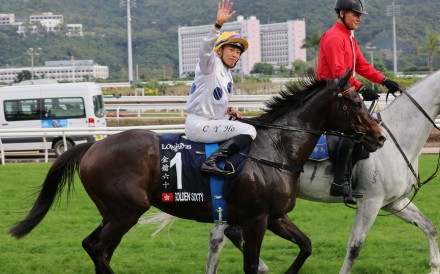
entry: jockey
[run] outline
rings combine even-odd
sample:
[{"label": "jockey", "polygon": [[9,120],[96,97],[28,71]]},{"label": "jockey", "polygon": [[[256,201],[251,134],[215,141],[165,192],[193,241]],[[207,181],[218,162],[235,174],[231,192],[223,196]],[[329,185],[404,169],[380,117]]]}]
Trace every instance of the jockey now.
[{"label": "jockey", "polygon": [[[317,67],[317,74],[319,79],[330,79],[342,76],[348,67],[353,68],[353,74],[349,80],[349,84],[355,88],[362,96],[365,101],[372,101],[378,99],[379,95],[375,91],[370,88],[365,86],[353,76],[357,73],[371,81],[382,84],[392,92],[396,92],[400,89],[397,83],[389,79],[376,69],[364,58],[356,41],[353,35],[354,30],[358,28],[361,21],[361,16],[368,14],[362,0],[336,0],[334,9],[338,17],[336,23],[321,37],[319,56]],[[356,198],[364,197],[362,193],[352,191],[349,180],[350,176],[347,171],[348,164],[351,164],[351,156],[355,142],[351,139],[342,137],[338,137],[335,153],[331,158],[334,165],[334,181],[331,186],[330,193],[331,196],[344,196],[347,203],[356,204]],[[328,136],[327,140],[332,141],[333,136]]]},{"label": "jockey", "polygon": [[225,32],[220,35],[220,30],[224,23],[234,15],[235,11],[231,12],[233,3],[228,0],[223,0],[218,5],[217,19],[213,28],[202,42],[199,52],[199,62],[196,67],[194,83],[191,88],[185,109],[188,114],[185,124],[185,133],[188,139],[192,141],[210,143],[226,141],[202,164],[201,171],[224,176],[232,173],[218,167],[217,163],[224,160],[231,155],[250,144],[256,138],[256,131],[253,126],[235,120],[236,117],[242,118],[242,114],[235,107],[227,107],[233,91],[233,79],[230,70],[235,67],[241,56],[248,48],[248,42],[236,32]]}]

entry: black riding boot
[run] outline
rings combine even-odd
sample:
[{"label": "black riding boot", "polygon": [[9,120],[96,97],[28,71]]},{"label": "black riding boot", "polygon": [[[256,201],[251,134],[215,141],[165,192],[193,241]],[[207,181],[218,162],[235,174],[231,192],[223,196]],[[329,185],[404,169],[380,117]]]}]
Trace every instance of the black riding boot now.
[{"label": "black riding boot", "polygon": [[340,138],[335,154],[333,161],[334,167],[334,181],[331,186],[330,193],[331,196],[343,196],[346,203],[351,204],[356,204],[356,198],[362,198],[363,194],[352,190],[351,185],[349,180],[351,176],[348,171],[351,171],[351,159],[352,153],[355,143],[352,139],[341,137]]},{"label": "black riding boot", "polygon": [[215,174],[223,176],[229,175],[233,174],[233,172],[220,169],[216,164],[226,159],[230,156],[236,153],[249,144],[253,141],[252,137],[250,135],[242,134],[234,137],[228,140],[224,143],[213,153],[208,157],[202,165],[200,170],[203,172]]}]

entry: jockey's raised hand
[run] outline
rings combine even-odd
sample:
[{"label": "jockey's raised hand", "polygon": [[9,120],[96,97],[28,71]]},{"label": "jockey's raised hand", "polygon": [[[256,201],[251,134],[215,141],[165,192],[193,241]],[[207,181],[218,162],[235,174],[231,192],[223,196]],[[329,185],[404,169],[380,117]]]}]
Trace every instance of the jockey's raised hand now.
[{"label": "jockey's raised hand", "polygon": [[235,13],[235,11],[231,11],[233,6],[233,2],[228,0],[222,0],[218,5],[218,9],[216,23],[217,24],[221,26],[232,17]]}]

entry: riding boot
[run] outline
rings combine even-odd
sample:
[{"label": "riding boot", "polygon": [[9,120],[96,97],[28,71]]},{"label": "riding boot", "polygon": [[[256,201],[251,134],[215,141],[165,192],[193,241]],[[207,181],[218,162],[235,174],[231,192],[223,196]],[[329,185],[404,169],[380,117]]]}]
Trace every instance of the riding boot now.
[{"label": "riding boot", "polygon": [[239,151],[253,141],[252,137],[250,135],[242,134],[233,137],[225,142],[203,162],[200,170],[203,172],[215,174],[223,176],[230,175],[234,173],[234,171],[229,171],[222,169],[217,166],[218,163],[225,160],[230,156]]},{"label": "riding boot", "polygon": [[356,204],[356,198],[362,198],[363,194],[352,190],[350,181],[351,175],[350,176],[351,168],[351,157],[352,153],[355,143],[353,140],[346,138],[340,138],[335,154],[333,162],[334,166],[334,181],[331,186],[330,193],[331,196],[343,196],[346,203],[351,204]]}]

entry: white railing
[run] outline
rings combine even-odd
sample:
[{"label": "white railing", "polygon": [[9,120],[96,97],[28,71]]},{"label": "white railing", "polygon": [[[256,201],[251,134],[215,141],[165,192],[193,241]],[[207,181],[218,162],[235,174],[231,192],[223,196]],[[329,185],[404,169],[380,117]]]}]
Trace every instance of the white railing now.
[{"label": "white railing", "polygon": [[[55,136],[63,138],[64,146],[67,149],[67,136],[75,136],[82,135],[80,136],[110,135],[132,129],[141,129],[150,130],[162,134],[171,133],[180,134],[184,132],[184,124],[175,124],[171,125],[158,125],[144,126],[122,127],[106,127],[84,128],[32,128],[10,129],[0,129],[0,150],[1,164],[5,165],[5,155],[2,138],[13,137],[41,137],[42,141],[46,143],[46,138]],[[45,162],[48,162],[48,148],[46,147],[44,151],[45,157]],[[440,119],[435,119],[436,125],[440,127]]]},{"label": "white railing", "polygon": [[[134,118],[141,118],[141,114],[145,111],[158,111],[165,110],[166,112],[175,111],[179,113],[182,119],[184,116],[184,110],[188,96],[123,96],[119,98],[104,98],[105,110],[108,111],[115,112],[115,118],[119,120],[121,117],[121,113],[129,112],[137,114]],[[230,105],[245,110],[259,110],[264,107],[264,102],[270,99],[272,95],[235,95],[231,97]]]},{"label": "white railing", "polygon": [[[46,143],[47,137],[63,137],[64,148],[67,148],[67,136],[81,136],[110,135],[132,129],[141,129],[150,130],[161,134],[170,133],[180,134],[184,132],[184,124],[177,124],[175,125],[160,125],[144,126],[122,127],[106,127],[84,128],[32,128],[10,129],[0,129],[0,150],[1,164],[5,165],[5,153],[2,138],[13,137],[42,137],[42,142]],[[44,150],[45,162],[48,162],[48,149],[46,145]]]},{"label": "white railing", "polygon": [[[115,119],[121,119],[121,113],[129,112],[137,114],[129,118],[141,118],[141,114],[145,111],[159,111],[163,110],[167,112],[174,111],[179,113],[182,119],[184,116],[184,109],[186,105],[187,96],[123,96],[119,98],[104,98],[105,106],[105,110],[109,112],[115,112]],[[235,95],[231,97],[230,105],[246,111],[247,110],[260,110],[264,108],[267,100],[271,99],[273,95]],[[381,96],[376,107],[376,110],[381,110],[395,98],[390,96],[387,102],[385,96]],[[365,102],[368,108],[371,102]]]}]

